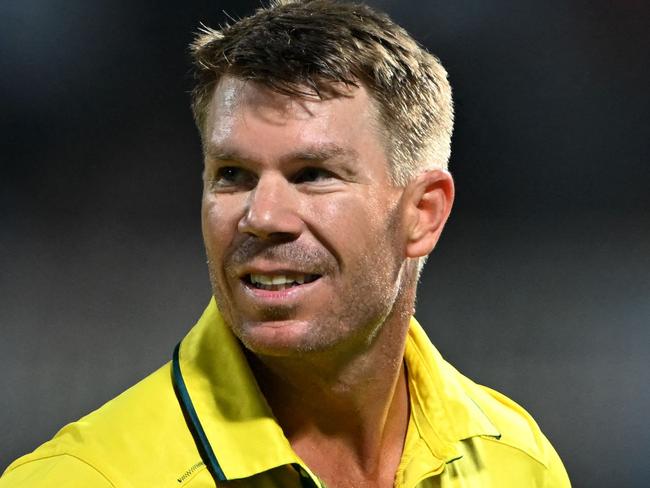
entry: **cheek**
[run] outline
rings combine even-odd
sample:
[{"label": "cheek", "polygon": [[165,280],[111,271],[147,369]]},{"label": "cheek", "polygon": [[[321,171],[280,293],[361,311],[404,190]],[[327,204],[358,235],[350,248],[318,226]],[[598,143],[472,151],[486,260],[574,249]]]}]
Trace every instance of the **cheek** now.
[{"label": "cheek", "polygon": [[374,202],[370,201],[368,197],[364,195],[325,195],[320,199],[311,203],[309,206],[310,221],[323,228],[329,230],[329,232],[346,229],[352,231],[363,232],[364,229],[375,228],[377,223],[381,220],[377,214],[376,209],[379,206]]},{"label": "cheek", "polygon": [[345,232],[344,236],[358,235],[365,236],[370,240],[383,239],[396,230],[392,224],[396,217],[396,207],[382,195],[377,195],[369,193],[328,202],[318,212],[318,221],[331,227]]},{"label": "cheek", "polygon": [[236,209],[238,208],[237,202],[230,202],[222,198],[217,199],[211,196],[203,197],[201,213],[202,231],[205,245],[210,258],[214,258],[214,252],[222,252],[229,247],[229,243],[232,239],[236,232],[237,224],[239,220]]},{"label": "cheek", "polygon": [[374,267],[378,266],[390,274],[401,255],[398,241],[397,230],[395,225],[396,211],[385,199],[381,201],[374,195],[368,193],[359,195],[345,195],[335,198],[330,195],[323,198],[323,201],[310,205],[310,215],[309,220],[312,224],[312,230],[320,242],[334,255],[341,266],[356,273],[368,266]]}]

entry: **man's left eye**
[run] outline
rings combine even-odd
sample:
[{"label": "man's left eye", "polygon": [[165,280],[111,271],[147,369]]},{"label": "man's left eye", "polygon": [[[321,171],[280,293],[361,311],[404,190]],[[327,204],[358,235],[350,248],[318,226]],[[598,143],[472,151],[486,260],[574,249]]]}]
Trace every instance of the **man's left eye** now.
[{"label": "man's left eye", "polygon": [[294,183],[299,183],[318,182],[328,180],[334,177],[333,173],[325,169],[312,167],[308,167],[301,170],[295,175],[293,179]]}]

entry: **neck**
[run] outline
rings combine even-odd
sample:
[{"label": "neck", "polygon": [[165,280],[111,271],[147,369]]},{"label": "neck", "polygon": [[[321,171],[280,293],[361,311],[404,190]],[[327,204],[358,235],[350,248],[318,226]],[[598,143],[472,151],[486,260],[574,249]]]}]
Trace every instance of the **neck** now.
[{"label": "neck", "polygon": [[[249,362],[263,394],[286,433],[299,431],[302,424],[312,424],[326,431],[344,431],[348,427],[353,428],[366,417],[384,417],[391,403],[397,387],[404,374],[403,357],[406,332],[408,324],[404,324],[399,334],[380,333],[388,337],[379,337],[369,352],[348,359],[343,365],[329,358],[317,357],[284,358],[252,356],[249,352]],[[351,411],[356,415],[350,416]]]}]

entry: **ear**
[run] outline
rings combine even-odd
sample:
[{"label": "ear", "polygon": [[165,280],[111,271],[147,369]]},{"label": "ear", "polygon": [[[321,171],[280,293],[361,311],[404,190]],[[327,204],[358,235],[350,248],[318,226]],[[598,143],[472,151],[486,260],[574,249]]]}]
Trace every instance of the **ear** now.
[{"label": "ear", "polygon": [[440,236],[445,223],[451,211],[454,198],[454,183],[451,174],[447,171],[435,168],[420,175],[408,185],[405,193],[406,201],[406,229],[407,233],[406,256],[412,258],[417,258],[428,255],[434,248]]}]

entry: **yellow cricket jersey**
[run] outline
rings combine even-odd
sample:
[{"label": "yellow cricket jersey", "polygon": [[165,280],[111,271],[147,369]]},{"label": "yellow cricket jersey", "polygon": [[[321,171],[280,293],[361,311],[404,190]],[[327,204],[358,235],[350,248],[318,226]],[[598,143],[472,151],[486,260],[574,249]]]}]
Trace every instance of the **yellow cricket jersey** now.
[{"label": "yellow cricket jersey", "polygon": [[[11,464],[0,479],[0,488],[79,487],[87,488],[168,487],[188,488],[211,487],[291,488],[324,486],[292,449],[259,390],[238,342],[226,327],[213,299],[201,318],[175,351],[174,360],[92,413],[62,428],[54,438]],[[405,353],[411,410],[404,450],[395,481],[395,487],[565,488],[571,485],[558,455],[528,413],[503,395],[472,382],[443,360],[414,318],[410,326]]]}]

